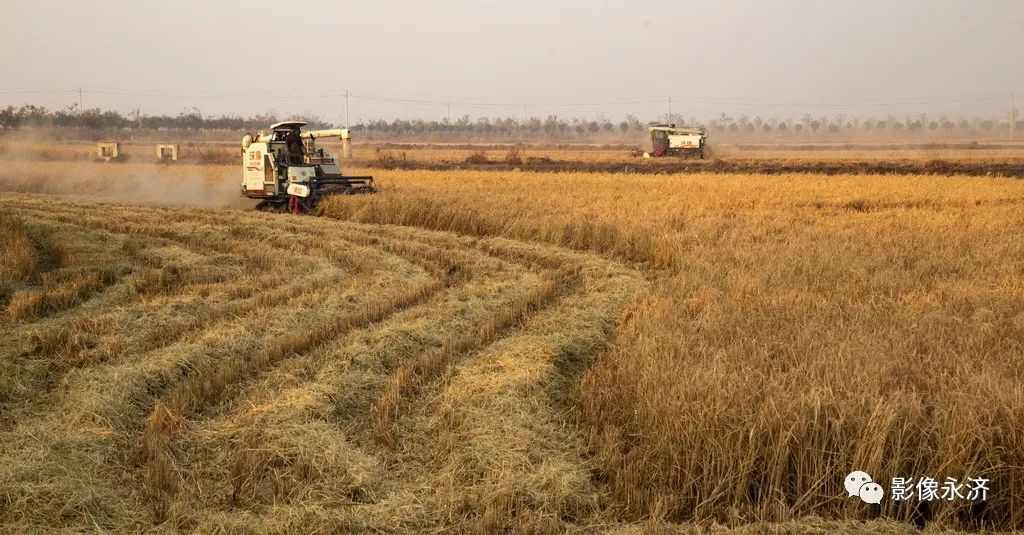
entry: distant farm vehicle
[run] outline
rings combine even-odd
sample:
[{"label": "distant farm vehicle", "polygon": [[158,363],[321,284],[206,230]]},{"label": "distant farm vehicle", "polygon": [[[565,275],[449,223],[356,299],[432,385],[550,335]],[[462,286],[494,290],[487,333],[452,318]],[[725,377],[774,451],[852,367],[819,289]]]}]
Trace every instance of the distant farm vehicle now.
[{"label": "distant farm vehicle", "polygon": [[670,156],[688,158],[704,159],[707,136],[706,129],[699,127],[677,127],[673,124],[660,124],[649,128],[652,145],[652,152],[643,154],[644,157],[659,157]]},{"label": "distant farm vehicle", "polygon": [[165,163],[169,162],[178,161],[180,152],[180,146],[176,144],[156,144],[156,154],[158,161]]},{"label": "distant farm vehicle", "polygon": [[120,143],[116,142],[101,142],[97,144],[97,156],[95,161],[102,162],[120,162],[126,160],[126,156],[121,153]]},{"label": "distant farm vehicle", "polygon": [[371,176],[343,176],[336,159],[315,146],[315,140],[322,138],[340,138],[344,147],[350,140],[348,129],[332,129],[301,132],[301,128],[308,123],[293,121],[271,124],[269,133],[260,132],[255,135],[247,134],[242,141],[243,169],[242,196],[262,201],[256,209],[272,211],[287,211],[293,213],[305,213],[310,211],[326,196],[341,194],[367,194],[376,192]]}]

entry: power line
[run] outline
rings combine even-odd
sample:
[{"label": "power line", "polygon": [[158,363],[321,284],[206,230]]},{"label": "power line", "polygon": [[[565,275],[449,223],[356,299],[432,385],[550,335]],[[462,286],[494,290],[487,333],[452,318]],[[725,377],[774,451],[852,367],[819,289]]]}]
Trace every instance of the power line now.
[{"label": "power line", "polygon": [[371,95],[353,93],[353,97],[380,102],[425,105],[442,105],[455,104],[459,106],[483,108],[516,108],[525,106],[536,108],[587,107],[600,106],[647,104],[660,102],[660,100],[634,100],[599,102],[574,102],[552,103],[518,102],[488,102],[464,101],[452,99],[436,100],[390,97],[379,97]]},{"label": "power line", "polygon": [[77,89],[0,89],[0,94],[38,94],[61,93],[74,93],[80,91]]},{"label": "power line", "polygon": [[940,100],[907,100],[884,102],[808,102],[796,103],[774,102],[750,102],[725,99],[697,99],[684,97],[680,100],[705,104],[758,106],[765,107],[796,107],[809,108],[832,107],[875,107],[925,105],[990,101],[1003,100],[1006,96],[994,96],[979,98],[956,98]]}]

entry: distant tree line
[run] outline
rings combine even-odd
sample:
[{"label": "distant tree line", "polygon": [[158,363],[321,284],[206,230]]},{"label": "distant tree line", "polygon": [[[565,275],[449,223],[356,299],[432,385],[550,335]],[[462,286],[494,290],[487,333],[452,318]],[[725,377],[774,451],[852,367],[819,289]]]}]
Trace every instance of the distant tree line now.
[{"label": "distant tree line", "polygon": [[[961,117],[954,119],[941,112],[932,118],[926,113],[901,116],[897,115],[888,115],[884,117],[851,118],[842,113],[833,117],[805,114],[799,119],[773,117],[766,119],[744,115],[733,117],[723,113],[711,121],[707,125],[711,130],[736,133],[743,132],[785,133],[838,134],[845,132],[908,132],[913,133],[932,132],[936,133],[985,134],[1008,133],[1010,129],[1010,119],[996,120],[989,118],[975,117],[970,119]],[[1024,127],[1024,121],[1016,120],[1013,128],[1019,131]]]},{"label": "distant tree line", "polygon": [[331,126],[322,119],[289,116],[285,118],[279,118],[270,114],[259,114],[247,117],[226,115],[216,116],[203,116],[198,109],[193,108],[185,110],[176,115],[147,115],[136,111],[123,115],[117,112],[97,109],[87,109],[79,112],[75,107],[52,111],[40,106],[27,105],[19,107],[9,106],[0,110],[0,129],[12,129],[24,127],[41,127],[78,128],[96,130],[129,129],[156,130],[191,130],[198,131],[209,130],[254,131],[281,120],[290,119],[299,119],[308,122],[315,128],[327,128]]},{"label": "distant tree line", "polygon": [[[1006,136],[1010,129],[1010,119],[951,117],[941,113],[931,117],[925,113],[879,117],[852,118],[840,113],[831,117],[806,114],[798,119],[741,115],[736,117],[723,113],[710,120],[703,121],[674,114],[670,121],[679,125],[704,126],[714,135],[727,139],[843,137],[857,135],[925,137],[929,136],[976,136],[995,137]],[[472,118],[465,115],[454,120],[393,119],[361,121],[350,128],[364,139],[429,137],[467,139],[584,139],[633,137],[646,134],[647,127],[658,122],[641,120],[631,114],[617,123],[606,118],[597,120],[556,116],[520,118],[516,117]],[[307,121],[314,128],[329,128],[335,126],[322,118],[295,116],[279,117],[273,114],[205,116],[196,108],[186,109],[176,115],[146,115],[137,111],[125,114],[97,109],[78,110],[74,107],[52,111],[40,106],[26,105],[19,107],[9,106],[0,110],[0,130],[34,127],[76,128],[90,130],[115,130],[254,131],[281,120],[290,119]],[[1024,136],[1024,121],[1015,120],[1015,129]]]},{"label": "distant tree line", "polygon": [[[833,117],[805,115],[801,119],[771,117],[767,119],[743,115],[736,117],[724,114],[705,122],[675,114],[671,119],[672,124],[704,127],[714,134],[766,134],[774,136],[885,132],[933,133],[986,134],[1008,133],[1010,126],[1009,121],[999,121],[987,118],[951,118],[944,114],[939,114],[933,118],[924,113],[902,117],[891,115],[884,117],[850,118],[842,114]],[[352,126],[354,131],[402,136],[443,133],[464,133],[488,136],[570,137],[604,133],[646,133],[648,127],[665,121],[642,121],[631,115],[619,122],[559,117],[553,115],[543,119],[534,117],[524,120],[517,118],[491,118],[483,117],[473,120],[467,115],[452,122],[416,119],[376,120]],[[1017,121],[1015,127],[1024,136],[1024,121]]]}]

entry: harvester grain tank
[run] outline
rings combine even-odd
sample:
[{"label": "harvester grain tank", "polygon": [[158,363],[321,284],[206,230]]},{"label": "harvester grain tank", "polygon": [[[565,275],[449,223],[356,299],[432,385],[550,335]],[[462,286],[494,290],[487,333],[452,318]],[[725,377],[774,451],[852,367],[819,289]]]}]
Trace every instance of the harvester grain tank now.
[{"label": "harvester grain tank", "polygon": [[705,148],[707,137],[706,129],[699,127],[677,127],[673,124],[661,124],[649,127],[652,145],[652,153],[644,153],[644,157],[653,157],[672,156],[703,159],[705,155]]},{"label": "harvester grain tank", "polygon": [[262,201],[256,209],[297,213],[309,212],[321,200],[329,195],[375,193],[372,176],[347,176],[343,174],[336,159],[316,146],[316,140],[324,138],[348,139],[348,131],[344,129],[301,131],[307,123],[296,121],[287,121],[271,125],[269,133],[246,134],[242,141],[243,171],[242,196]]}]

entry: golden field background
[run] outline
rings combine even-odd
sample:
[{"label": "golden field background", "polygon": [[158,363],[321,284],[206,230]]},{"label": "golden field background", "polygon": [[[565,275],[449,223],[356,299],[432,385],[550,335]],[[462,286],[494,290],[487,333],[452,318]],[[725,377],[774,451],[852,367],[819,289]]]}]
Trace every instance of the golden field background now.
[{"label": "golden field background", "polygon": [[[372,170],[382,191],[376,196],[333,198],[323,206],[324,219],[241,212],[235,166],[14,161],[0,175],[4,198],[4,223],[42,250],[56,248],[59,267],[32,268],[31,253],[5,254],[0,270],[9,281],[3,362],[3,524],[17,529],[86,526],[286,531],[297,526],[329,529],[523,531],[683,529],[709,525],[816,532],[859,529],[903,531],[914,521],[948,529],[1019,528],[1023,525],[1024,415],[1024,182],[1000,178],[924,176],[536,173],[531,172]],[[989,477],[993,491],[984,508],[958,502],[915,511],[887,500],[879,512],[843,496],[841,478],[855,468],[886,481],[893,476]],[[124,201],[202,204],[203,209],[128,204]],[[70,204],[38,192],[91,199]],[[57,467],[71,450],[79,462]],[[879,516],[883,524],[848,523]],[[273,279],[267,294],[253,287]]]}]

